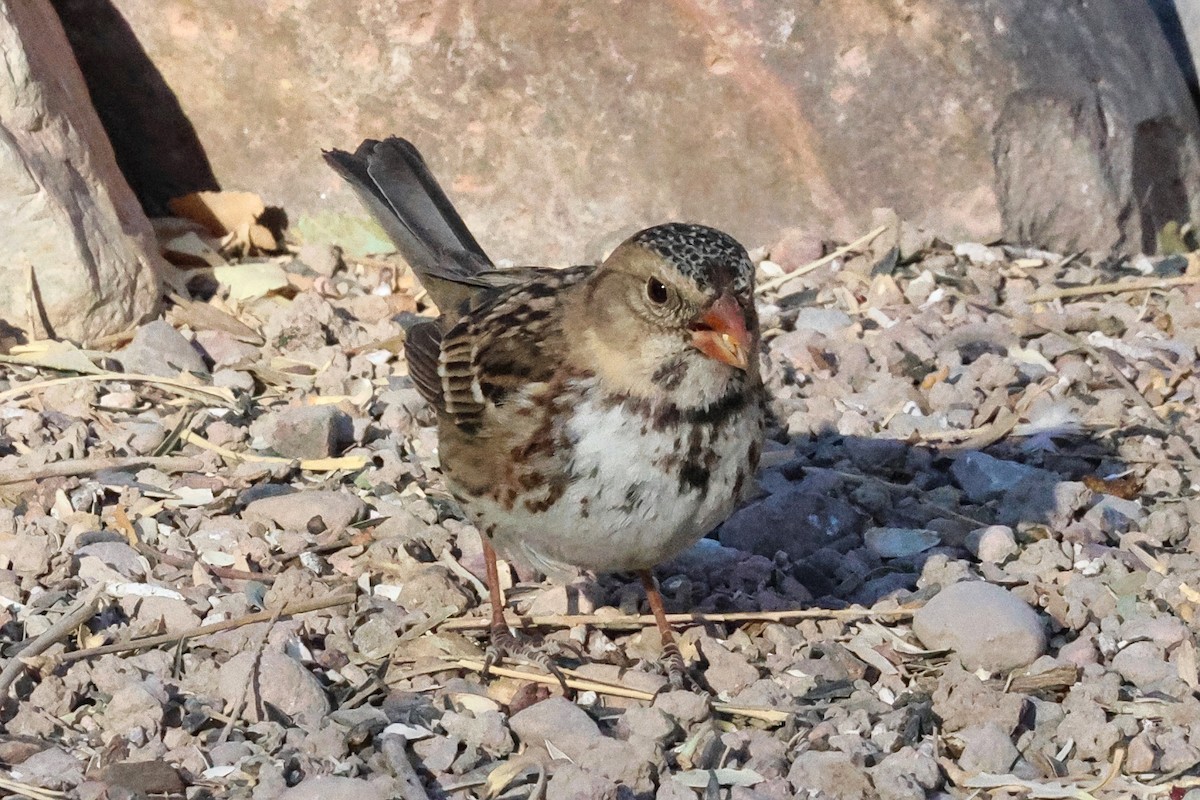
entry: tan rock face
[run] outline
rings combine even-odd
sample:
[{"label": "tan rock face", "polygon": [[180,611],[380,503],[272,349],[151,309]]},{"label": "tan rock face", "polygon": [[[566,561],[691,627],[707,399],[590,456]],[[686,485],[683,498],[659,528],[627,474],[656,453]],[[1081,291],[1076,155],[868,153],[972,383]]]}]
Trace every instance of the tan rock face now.
[{"label": "tan rock face", "polygon": [[53,335],[84,340],[123,330],[157,310],[159,298],[158,256],[149,223],[116,165],[110,145],[90,103],[88,93],[53,8],[44,0],[0,3],[0,56],[5,64],[0,80],[0,251],[0,321],[31,336]]},{"label": "tan rock face", "polygon": [[[1150,10],[1128,0],[1095,0],[1084,6],[1017,0],[1000,7],[982,0],[706,1],[639,2],[377,2],[114,0],[129,47],[113,48],[113,33],[96,33],[98,0],[57,0],[111,130],[116,117],[131,148],[119,147],[123,165],[148,207],[214,177],[226,188],[248,188],[285,207],[302,232],[317,231],[326,216],[363,213],[318,156],[320,147],[354,147],[363,137],[407,136],[420,147],[493,257],[558,262],[594,257],[636,228],[674,218],[722,226],[752,245],[769,242],[783,227],[847,236],[867,229],[872,208],[885,206],[952,239],[1022,238],[1057,247],[1152,247],[1156,226],[1192,215],[1200,169],[1200,127],[1185,84]],[[113,51],[127,74],[157,76],[113,83]],[[210,164],[179,156],[200,142]],[[183,177],[175,168],[186,161],[196,169]]]}]

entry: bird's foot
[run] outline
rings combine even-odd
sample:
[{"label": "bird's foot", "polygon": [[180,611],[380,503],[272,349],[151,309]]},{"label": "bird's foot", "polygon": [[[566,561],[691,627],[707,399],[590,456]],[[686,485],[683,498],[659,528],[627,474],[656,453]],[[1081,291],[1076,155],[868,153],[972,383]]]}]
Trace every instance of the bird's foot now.
[{"label": "bird's foot", "polygon": [[685,663],[675,641],[664,643],[662,657],[666,664],[668,682],[673,690],[684,689],[688,679]]},{"label": "bird's foot", "polygon": [[490,642],[485,652],[483,676],[487,677],[494,666],[506,658],[535,665],[540,667],[556,678],[565,693],[570,693],[565,676],[555,662],[554,657],[563,654],[558,646],[548,648],[518,639],[514,634],[506,628],[492,628],[490,636]]}]

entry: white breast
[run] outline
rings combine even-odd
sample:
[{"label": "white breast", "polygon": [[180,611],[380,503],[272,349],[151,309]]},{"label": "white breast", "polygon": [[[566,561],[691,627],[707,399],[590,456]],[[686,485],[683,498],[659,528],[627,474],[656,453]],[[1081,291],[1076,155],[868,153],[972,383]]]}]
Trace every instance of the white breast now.
[{"label": "white breast", "polygon": [[[492,501],[472,499],[467,510],[479,521],[494,524],[494,542],[499,550],[555,577],[576,568],[602,572],[646,569],[673,557],[718,525],[733,508],[735,485],[750,479],[749,450],[759,434],[759,408],[729,417],[720,427],[706,426],[698,435],[689,424],[677,424],[656,431],[650,420],[621,406],[609,407],[586,400],[566,420],[565,438],[574,444],[558,466],[572,477],[563,495],[546,511],[531,515],[519,506],[507,511]],[[705,492],[680,481],[679,462],[692,444],[693,435],[700,436],[699,447],[717,451]]]}]

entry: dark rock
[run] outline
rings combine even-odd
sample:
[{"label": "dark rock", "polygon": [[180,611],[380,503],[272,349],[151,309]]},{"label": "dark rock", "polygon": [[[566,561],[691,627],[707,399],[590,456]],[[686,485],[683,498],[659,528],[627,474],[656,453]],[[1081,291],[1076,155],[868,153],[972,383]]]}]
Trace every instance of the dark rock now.
[{"label": "dark rock", "polygon": [[719,528],[718,538],[722,545],[770,557],[781,551],[798,561],[822,548],[861,530],[863,518],[855,508],[841,499],[796,488],[778,493],[737,512]]}]

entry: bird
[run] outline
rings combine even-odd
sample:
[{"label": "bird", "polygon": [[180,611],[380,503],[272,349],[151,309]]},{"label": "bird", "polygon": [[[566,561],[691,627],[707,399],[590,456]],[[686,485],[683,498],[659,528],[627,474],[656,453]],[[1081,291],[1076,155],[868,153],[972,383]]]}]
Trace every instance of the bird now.
[{"label": "bird", "polygon": [[439,462],[448,488],[481,536],[491,611],[487,662],[530,655],[506,623],[496,553],[562,581],[584,572],[633,572],[639,574],[660,635],[670,685],[683,686],[686,668],[668,622],[653,568],[687,549],[725,520],[752,486],[764,435],[764,392],[758,359],[760,334],[754,301],[754,267],[745,248],[727,233],[698,223],[670,222],[635,232],[598,265],[498,268],[484,252],[412,143],[396,136],[382,140],[366,139],[355,151],[323,150],[324,159],[352,188],[387,233],[441,314],[408,329],[404,352],[415,389],[436,412]]}]

